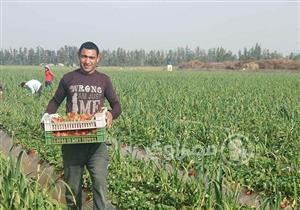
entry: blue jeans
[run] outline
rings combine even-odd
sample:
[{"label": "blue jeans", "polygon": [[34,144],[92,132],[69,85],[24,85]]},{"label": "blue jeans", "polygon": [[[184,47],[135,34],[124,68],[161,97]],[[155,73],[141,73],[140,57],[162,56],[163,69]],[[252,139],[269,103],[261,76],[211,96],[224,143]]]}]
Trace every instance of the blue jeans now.
[{"label": "blue jeans", "polygon": [[64,173],[64,177],[65,181],[69,186],[72,191],[72,193],[68,190],[66,190],[66,199],[69,209],[81,209],[82,205],[82,194],[81,196],[82,189],[84,165],[89,172],[92,181],[93,203],[93,210],[105,210],[106,206],[107,181],[108,165],[109,159],[108,155],[107,146],[105,143],[89,143],[87,144],[67,144],[62,146],[63,161]]}]

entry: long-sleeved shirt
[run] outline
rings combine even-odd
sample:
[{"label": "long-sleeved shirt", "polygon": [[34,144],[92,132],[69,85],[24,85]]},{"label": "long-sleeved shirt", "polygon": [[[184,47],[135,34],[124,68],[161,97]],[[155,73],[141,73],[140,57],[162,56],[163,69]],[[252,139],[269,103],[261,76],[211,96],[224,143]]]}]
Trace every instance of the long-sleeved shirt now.
[{"label": "long-sleeved shirt", "polygon": [[109,104],[112,109],[111,112],[114,119],[118,117],[121,113],[121,107],[117,96],[111,82],[110,78],[106,75],[97,71],[91,74],[86,74],[79,69],[78,69],[64,75],[60,81],[58,87],[54,96],[50,101],[47,107],[46,112],[50,114],[56,113],[59,106],[63,101],[66,97],[66,112],[85,113],[93,114],[101,107],[104,105],[105,98],[108,100]]},{"label": "long-sleeved shirt", "polygon": [[38,91],[40,88],[42,84],[37,80],[33,80],[35,79],[31,80],[30,80],[25,83],[25,88],[29,89],[31,92],[33,94],[37,92],[38,92]]}]

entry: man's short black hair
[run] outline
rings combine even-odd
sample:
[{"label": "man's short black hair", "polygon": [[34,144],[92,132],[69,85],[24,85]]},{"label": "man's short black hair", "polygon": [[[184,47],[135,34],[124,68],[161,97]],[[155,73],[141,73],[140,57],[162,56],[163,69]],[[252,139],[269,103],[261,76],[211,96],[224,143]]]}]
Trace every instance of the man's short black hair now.
[{"label": "man's short black hair", "polygon": [[99,54],[99,50],[98,46],[94,43],[90,41],[84,43],[80,46],[78,54],[79,53],[80,55],[80,53],[84,47],[84,49],[96,50],[97,55]]},{"label": "man's short black hair", "polygon": [[22,87],[24,87],[26,83],[27,82],[21,82],[20,85]]}]

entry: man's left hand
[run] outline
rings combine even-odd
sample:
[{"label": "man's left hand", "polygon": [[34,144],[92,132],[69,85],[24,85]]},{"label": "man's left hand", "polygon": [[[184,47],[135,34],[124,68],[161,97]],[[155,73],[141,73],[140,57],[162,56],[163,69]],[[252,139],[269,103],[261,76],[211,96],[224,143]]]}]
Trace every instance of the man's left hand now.
[{"label": "man's left hand", "polygon": [[107,128],[111,128],[112,127],[112,123],[113,119],[111,112],[107,111],[106,114],[106,126]]}]

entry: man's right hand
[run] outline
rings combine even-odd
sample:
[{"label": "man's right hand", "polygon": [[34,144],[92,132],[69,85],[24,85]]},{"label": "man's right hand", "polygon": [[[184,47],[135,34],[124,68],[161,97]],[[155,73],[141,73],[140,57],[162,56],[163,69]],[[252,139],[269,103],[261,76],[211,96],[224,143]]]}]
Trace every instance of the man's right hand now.
[{"label": "man's right hand", "polygon": [[46,118],[50,117],[51,116],[47,113],[44,113],[44,114],[41,119],[40,124],[42,129],[44,130],[44,123]]},{"label": "man's right hand", "polygon": [[45,123],[44,122],[46,118],[50,118],[50,114],[46,113],[45,112],[41,119],[41,123]]},{"label": "man's right hand", "polygon": [[60,117],[60,115],[58,114],[52,114],[44,113],[44,114],[41,119],[40,123],[42,128],[44,129],[44,125],[46,118],[48,121],[52,119],[52,117]]}]

